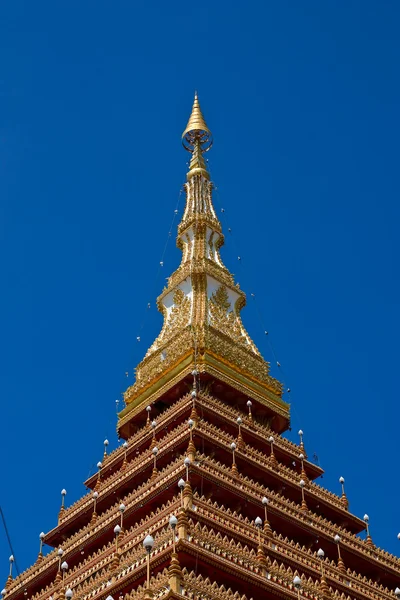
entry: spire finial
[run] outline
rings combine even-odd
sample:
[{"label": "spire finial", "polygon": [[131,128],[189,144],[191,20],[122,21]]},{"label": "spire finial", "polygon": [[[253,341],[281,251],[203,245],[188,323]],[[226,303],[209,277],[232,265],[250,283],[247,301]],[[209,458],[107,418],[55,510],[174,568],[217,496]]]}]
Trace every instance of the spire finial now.
[{"label": "spire finial", "polygon": [[191,114],[185,130],[182,135],[182,142],[185,149],[192,153],[192,157],[189,168],[188,179],[197,174],[201,174],[209,180],[209,174],[206,168],[205,162],[203,157],[203,153],[209,150],[213,142],[212,135],[203,117],[196,90]]}]

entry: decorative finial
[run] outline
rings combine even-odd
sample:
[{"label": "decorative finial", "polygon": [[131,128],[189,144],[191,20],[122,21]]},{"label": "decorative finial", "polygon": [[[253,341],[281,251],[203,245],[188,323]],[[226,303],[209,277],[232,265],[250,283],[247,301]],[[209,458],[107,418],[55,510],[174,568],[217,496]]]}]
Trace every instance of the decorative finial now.
[{"label": "decorative finial", "polygon": [[39,561],[43,559],[43,546],[45,535],[44,531],[39,534],[40,546],[39,551],[38,558],[37,560]]},{"label": "decorative finial", "polygon": [[107,448],[109,444],[109,443],[108,439],[105,439],[103,443],[104,444],[104,448],[103,461],[107,456]]},{"label": "decorative finial", "polygon": [[270,460],[273,467],[277,467],[278,466],[278,462],[275,456],[274,449],[274,438],[271,434],[271,436],[269,436],[268,441],[270,444]]},{"label": "decorative finial", "polygon": [[191,462],[194,462],[196,458],[196,448],[193,439],[193,428],[195,424],[195,422],[193,419],[189,418],[188,422],[189,430],[189,442],[187,450],[187,455]]},{"label": "decorative finial", "polygon": [[61,505],[60,512],[64,511],[65,507],[65,497],[67,494],[67,493],[66,489],[62,489],[61,492],[62,500]]},{"label": "decorative finial", "polygon": [[337,533],[334,537],[334,541],[337,545],[338,553],[338,568],[341,572],[346,573],[346,569],[343,561],[341,556],[340,547],[341,538]]},{"label": "decorative finial", "polygon": [[146,408],[147,416],[146,423],[147,427],[150,427],[150,417],[151,407],[149,404]]},{"label": "decorative finial", "polygon": [[299,484],[301,488],[302,499],[301,506],[301,510],[304,512],[308,512],[308,507],[306,502],[305,497],[304,489],[306,485],[306,483],[302,478],[299,483]]},{"label": "decorative finial", "polygon": [[258,532],[258,541],[257,556],[257,560],[260,566],[262,575],[265,575],[267,565],[267,561],[263,546],[261,540],[262,519],[258,516],[255,520],[254,523]]},{"label": "decorative finial", "polygon": [[300,577],[297,575],[296,575],[293,580],[293,585],[296,590],[298,595],[298,599],[300,599],[300,595],[301,583],[302,583]]},{"label": "decorative finial", "polygon": [[304,449],[303,437],[304,433],[303,430],[300,429],[298,432],[298,434],[300,438],[300,448],[303,449]]},{"label": "decorative finial", "polygon": [[248,408],[248,418],[250,422],[251,424],[253,420],[252,411],[252,401],[249,399],[246,404]]},{"label": "decorative finial", "polygon": [[197,94],[196,92],[191,114],[186,128],[182,135],[182,142],[185,149],[192,153],[192,158],[190,164],[189,171],[187,176],[188,180],[195,175],[201,174],[209,180],[209,175],[203,157],[203,153],[209,150],[212,145],[213,141],[211,132],[207,126],[201,111]]},{"label": "decorative finial", "polygon": [[188,457],[187,456],[184,460],[184,465],[186,469],[186,481],[190,480],[189,479],[189,469],[191,462],[190,458]]},{"label": "decorative finial", "polygon": [[58,515],[58,521],[60,522],[61,517],[63,513],[65,510],[65,497],[67,493],[66,489],[62,489],[61,492],[62,501],[61,502],[61,506]]},{"label": "decorative finial", "polygon": [[366,527],[366,531],[367,535],[365,542],[366,540],[366,545],[371,549],[375,548],[370,534],[369,523],[369,518],[368,514],[364,514],[364,515],[363,519]]},{"label": "decorative finial", "polygon": [[122,502],[119,507],[119,510],[121,517],[120,523],[121,531],[123,530],[123,519],[124,513],[126,509],[126,507]]},{"label": "decorative finial", "polygon": [[234,475],[238,476],[239,474],[238,468],[236,464],[235,455],[236,447],[237,449],[236,443],[232,442],[230,446],[230,447],[232,451],[232,465],[231,470]]},{"label": "decorative finial", "polygon": [[156,439],[156,430],[157,424],[156,420],[152,420],[154,421],[151,421],[151,426],[153,434],[152,435],[152,440],[150,446],[150,450],[152,450],[156,445],[157,444]]},{"label": "decorative finial", "polygon": [[93,499],[93,511],[91,519],[91,520],[92,525],[97,519],[97,511],[96,513],[97,505],[97,501],[99,494],[97,491],[94,491],[92,495]]},{"label": "decorative finial", "polygon": [[243,422],[242,418],[239,416],[236,421],[238,425],[238,430],[237,445],[240,450],[244,450],[245,446],[245,443],[242,434],[241,429]]},{"label": "decorative finial", "polygon": [[324,566],[325,553],[321,548],[317,551],[317,555],[321,562],[321,580],[320,587],[322,594],[322,598],[326,598],[329,593],[329,587],[326,581],[325,577]]},{"label": "decorative finial", "polygon": [[61,565],[62,574],[62,578],[63,584],[65,579],[65,574],[69,567],[68,568],[68,564],[65,560]]},{"label": "decorative finial", "polygon": [[115,541],[115,550],[117,556],[118,550],[118,542],[120,534],[121,534],[122,528],[118,524],[114,527]]},{"label": "decorative finial", "polygon": [[185,487],[185,482],[183,478],[181,478],[178,482],[178,486],[180,490],[181,500],[181,507],[183,508],[184,505],[183,500],[183,491]]},{"label": "decorative finial", "polygon": [[12,575],[12,569],[14,561],[15,560],[13,555],[10,555],[9,560],[10,567],[9,570],[9,575],[6,584],[6,590],[10,583],[11,583],[13,578]]},{"label": "decorative finial", "polygon": [[154,544],[154,540],[152,536],[148,535],[147,535],[144,540],[143,542],[143,546],[146,551],[147,573],[147,581],[146,590],[147,594],[144,598],[150,598],[152,597],[152,593],[150,589],[150,555],[152,551]]},{"label": "decorative finial", "polygon": [[304,468],[304,463],[305,457],[303,453],[302,452],[299,456],[299,458],[301,462],[301,479],[306,480],[304,481],[308,482],[308,477],[306,472]]},{"label": "decorative finial", "polygon": [[271,536],[273,532],[268,520],[268,516],[267,509],[269,502],[268,498],[264,496],[262,499],[262,503],[264,507],[265,511],[264,529],[264,533]]},{"label": "decorative finial", "polygon": [[100,460],[97,464],[98,471],[98,475],[95,487],[95,491],[96,490],[100,487],[101,481],[101,472],[103,465],[103,464]]},{"label": "decorative finial", "polygon": [[345,491],[345,486],[344,488],[345,481],[344,477],[341,476],[339,479],[339,483],[341,484],[342,493],[341,498],[341,502],[346,511],[347,509],[348,511],[348,505],[349,505],[347,497]]},{"label": "decorative finial", "polygon": [[127,451],[129,446],[127,441],[124,441],[122,445],[123,450],[124,452],[124,456],[123,461],[121,466],[121,470],[124,471],[126,469],[127,463]]},{"label": "decorative finial", "polygon": [[57,551],[58,563],[58,569],[56,578],[56,582],[61,582],[62,577],[61,574],[61,569],[62,559],[64,552],[62,548],[59,548]]},{"label": "decorative finial", "polygon": [[178,557],[176,550],[176,528],[178,524],[178,520],[175,515],[172,515],[169,520],[169,524],[171,528],[172,534],[172,538],[173,550],[170,564],[168,573],[169,577],[169,585],[171,590],[175,593],[180,593],[181,589],[182,573]]},{"label": "decorative finial", "polygon": [[159,450],[158,450],[157,446],[154,446],[152,450],[153,458],[153,468],[150,480],[154,480],[157,476],[158,475],[157,464],[157,455]]}]

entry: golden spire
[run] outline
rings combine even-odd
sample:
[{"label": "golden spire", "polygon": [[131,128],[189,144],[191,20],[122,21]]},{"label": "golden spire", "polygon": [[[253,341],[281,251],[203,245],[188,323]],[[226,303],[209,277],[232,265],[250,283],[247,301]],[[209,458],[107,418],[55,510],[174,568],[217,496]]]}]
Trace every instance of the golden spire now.
[{"label": "golden spire", "polygon": [[212,134],[207,126],[201,110],[196,91],[191,115],[185,130],[182,135],[182,142],[185,149],[192,153],[192,157],[190,163],[189,171],[187,175],[188,180],[195,175],[201,174],[208,179],[210,179],[203,156],[203,153],[210,149],[213,142]]}]

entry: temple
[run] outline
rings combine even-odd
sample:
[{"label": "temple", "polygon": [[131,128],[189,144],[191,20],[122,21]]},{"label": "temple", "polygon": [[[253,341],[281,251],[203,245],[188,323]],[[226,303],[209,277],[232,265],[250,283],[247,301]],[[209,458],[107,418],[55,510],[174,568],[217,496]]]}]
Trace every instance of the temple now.
[{"label": "temple", "polygon": [[[247,298],[221,259],[220,250],[225,238],[212,202],[213,187],[203,154],[212,147],[213,139],[196,95],[189,120],[182,136],[183,146],[191,155],[185,186],[186,206],[178,229],[177,244],[182,252],[181,263],[156,301],[164,320],[161,331],[137,367],[135,383],[124,392],[125,406],[118,416],[117,430],[122,442],[119,448],[108,454],[107,443],[96,473],[84,483],[90,491],[70,507],[65,507],[65,489],[57,523],[51,531],[40,534],[40,551],[35,563],[18,577],[13,578],[13,557],[10,557],[10,573],[2,593],[4,600],[133,600],[159,598],[204,600],[297,599],[321,600],[392,599],[400,596],[400,560],[374,545],[367,514],[361,519],[350,512],[342,477],[338,496],[314,482],[324,471],[308,459],[302,430],[297,445],[282,436],[290,425],[289,405],[284,401],[282,384],[270,375],[269,367],[246,330],[240,315]],[[53,548],[45,555],[44,546]]]}]

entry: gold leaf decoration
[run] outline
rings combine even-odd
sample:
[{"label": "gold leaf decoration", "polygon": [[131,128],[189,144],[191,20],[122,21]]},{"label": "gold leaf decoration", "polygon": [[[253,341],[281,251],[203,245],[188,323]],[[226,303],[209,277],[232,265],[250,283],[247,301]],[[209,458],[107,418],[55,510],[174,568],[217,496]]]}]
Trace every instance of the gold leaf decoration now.
[{"label": "gold leaf decoration", "polygon": [[161,332],[147,352],[146,357],[147,357],[154,351],[181,331],[189,322],[191,309],[191,301],[180,288],[177,288],[174,293],[173,298],[173,306],[169,313],[169,315],[164,317],[165,319],[163,327]]},{"label": "gold leaf decoration", "polygon": [[209,304],[210,316],[210,324],[217,328],[232,339],[237,343],[244,345],[248,347],[249,343],[240,319],[233,308],[232,311],[228,293],[226,286],[222,285],[211,295]]}]

